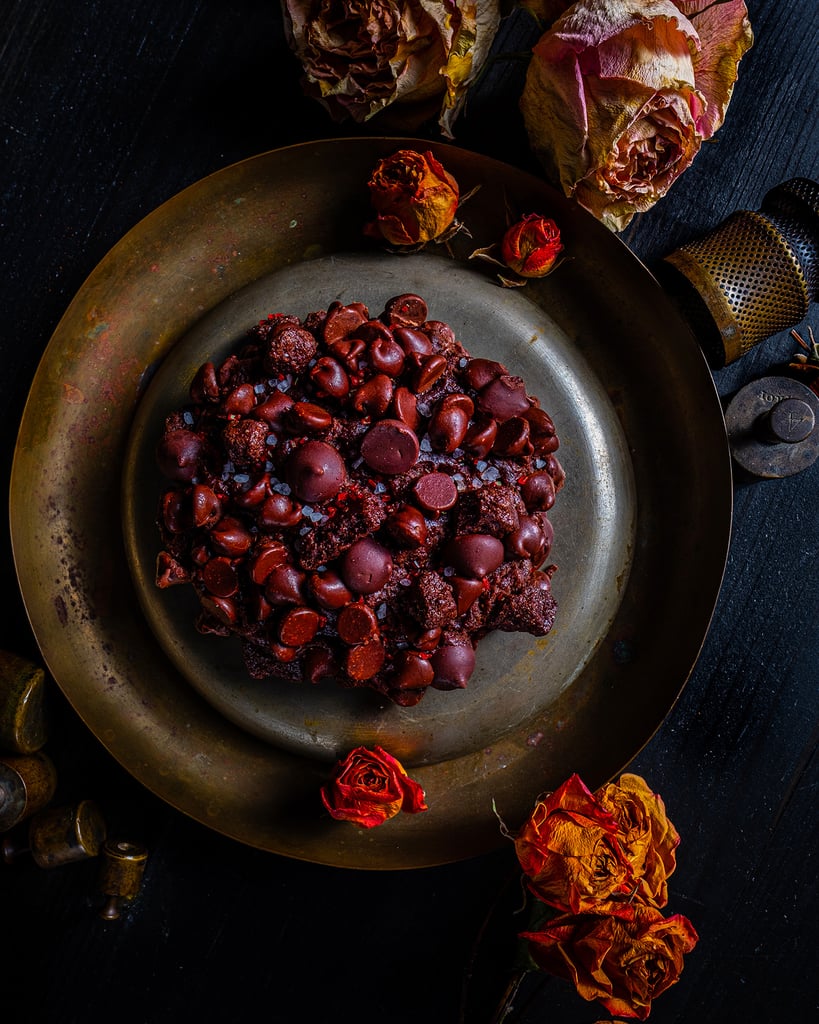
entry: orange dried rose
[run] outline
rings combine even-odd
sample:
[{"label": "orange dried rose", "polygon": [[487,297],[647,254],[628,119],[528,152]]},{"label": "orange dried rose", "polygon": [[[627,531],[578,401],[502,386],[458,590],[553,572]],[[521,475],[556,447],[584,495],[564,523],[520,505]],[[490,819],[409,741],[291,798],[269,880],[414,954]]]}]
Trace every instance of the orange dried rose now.
[{"label": "orange dried rose", "polygon": [[366,227],[367,233],[397,246],[417,246],[442,238],[453,226],[460,196],[458,183],[431,152],[422,153],[412,150],[400,150],[377,163],[368,183],[371,201],[378,219]]},{"label": "orange dried rose", "polygon": [[602,806],[613,815],[618,824],[618,836],[620,844],[631,866],[639,887],[638,892],[642,902],[661,908],[667,904],[667,880],[676,868],[676,850],[681,838],[666,815],[665,806],[660,796],[654,793],[640,776],[627,773],[621,776],[617,783],[611,783],[598,790],[596,794]]},{"label": "orange dried rose", "polygon": [[[631,866],[619,843],[617,821],[611,812],[603,807],[575,773],[553,793],[537,801],[530,817],[515,839],[516,852],[530,889],[539,899],[566,913],[607,912],[613,897],[626,897],[634,891],[635,883]],[[633,913],[632,905],[625,901],[616,911],[625,914]]]},{"label": "orange dried rose", "polygon": [[526,214],[506,231],[501,243],[501,253],[504,263],[517,274],[525,278],[539,278],[548,274],[554,267],[557,259],[563,248],[560,231],[555,221],[538,214]]},{"label": "orange dried rose", "polygon": [[372,749],[360,746],[348,753],[336,766],[331,781],[321,789],[322,803],[334,819],[351,822],[363,828],[370,828],[380,825],[400,812],[417,813],[428,809],[422,787],[408,776],[400,761],[377,745]]},{"label": "orange dried rose", "polygon": [[650,1013],[652,1000],[678,981],[684,965],[684,955],[692,950],[698,941],[697,934],[688,918],[678,914],[666,918],[654,908],[638,907],[632,920],[597,915],[563,916],[555,919],[538,931],[522,933],[534,961],[541,969],[572,982],[585,1000],[599,1000],[608,1012],[627,1018],[645,1020]]}]

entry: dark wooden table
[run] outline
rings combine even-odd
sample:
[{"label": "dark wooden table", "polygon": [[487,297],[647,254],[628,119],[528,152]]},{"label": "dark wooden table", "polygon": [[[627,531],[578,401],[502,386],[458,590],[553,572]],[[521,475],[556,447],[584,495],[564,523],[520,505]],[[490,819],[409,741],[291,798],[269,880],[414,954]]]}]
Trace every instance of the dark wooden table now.
[{"label": "dark wooden table", "polygon": [[[142,788],[101,746],[55,689],[55,726],[48,748],[60,772],[60,797],[96,799],[117,826],[146,842],[151,852],[141,896],[117,923],[99,919],[93,861],[45,872],[26,859],[0,869],[2,940],[0,1015],[5,1024],[236,1022],[458,1021],[468,977],[469,1022],[488,1022],[502,976],[507,919],[494,917],[485,943],[498,951],[473,972],[474,942],[516,863],[510,848],[439,868],[373,874],[311,865],[244,847],[185,817]],[[133,6],[109,0],[5,0],[0,11],[0,222],[2,226],[0,464],[7,480],[26,393],[55,324],[88,273],[132,225],[185,186],[233,161],[294,142],[365,131],[335,125],[300,92],[298,67],[285,47],[278,5],[247,0],[146,0]],[[661,793],[682,839],[671,904],[694,922],[701,938],[678,985],[656,1002],[651,1019],[659,1023],[805,1022],[817,1019],[817,721],[819,669],[819,465],[796,476],[775,481],[736,481],[732,545],[720,598],[701,656],[675,708],[631,766]],[[648,264],[740,209],[756,209],[767,189],[795,175],[819,179],[819,9],[814,0],[748,0],[757,43],[744,61],[726,124],[663,201],[628,228],[624,240]],[[498,55],[455,130],[457,144],[536,171],[515,107],[524,65],[507,54],[530,46],[537,33],[520,11],[505,22],[494,48]],[[561,981],[535,978],[524,986],[512,1021],[593,1022],[608,1016]],[[6,526],[0,548],[3,595],[0,647],[39,658],[18,590]],[[715,376],[726,397],[791,355],[795,342],[785,331]]]}]

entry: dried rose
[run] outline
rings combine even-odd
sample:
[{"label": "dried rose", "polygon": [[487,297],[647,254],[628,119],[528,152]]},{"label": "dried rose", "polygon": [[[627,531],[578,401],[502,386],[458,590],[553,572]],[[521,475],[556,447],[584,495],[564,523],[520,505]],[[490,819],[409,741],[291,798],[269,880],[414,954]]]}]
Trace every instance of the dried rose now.
[{"label": "dried rose", "polygon": [[[631,868],[618,840],[619,825],[613,814],[599,803],[576,773],[550,795],[537,801],[531,815],[515,839],[516,852],[530,889],[541,900],[565,913],[580,914],[586,912],[608,913],[614,898],[628,896],[636,888]],[[614,911],[625,914],[633,913],[633,906],[625,900],[622,905],[614,904]]]},{"label": "dried rose", "polygon": [[654,908],[638,907],[632,921],[609,916],[564,916],[554,919],[539,931],[522,933],[521,938],[527,941],[531,957],[541,969],[572,982],[585,1000],[599,1000],[608,1012],[627,1018],[645,1020],[650,1013],[652,1000],[678,981],[684,965],[684,955],[692,950],[698,941],[697,934],[688,918],[678,914],[666,918]]},{"label": "dried rose", "polygon": [[336,121],[350,117],[361,124],[392,104],[418,111],[413,117],[419,123],[437,110],[442,131],[449,137],[470,85],[475,80],[488,55],[499,24],[499,0],[448,0],[444,3],[421,0],[355,0],[343,3],[338,0],[281,0],[288,43],[305,70],[305,90],[322,102]]},{"label": "dried rose", "polygon": [[691,163],[701,146],[722,124],[737,76],[739,61],[754,41],[743,0],[601,0],[578,0],[545,32],[535,47],[520,103],[531,145],[550,176],[571,196],[614,231],[625,228],[635,213],[649,209]]},{"label": "dried rose", "polygon": [[505,264],[520,276],[526,278],[537,278],[545,276],[554,268],[557,258],[563,249],[559,228],[554,221],[537,214],[526,214],[506,231],[501,243],[501,255]]},{"label": "dried rose", "polygon": [[667,817],[664,804],[659,794],[654,794],[640,776],[627,773],[621,776],[617,783],[611,783],[598,790],[596,795],[603,807],[613,815],[618,825],[618,840],[629,862],[638,885],[638,894],[641,901],[656,907],[664,907],[667,902],[667,880],[676,868],[676,850],[681,838]]},{"label": "dried rose", "polygon": [[430,152],[420,153],[413,150],[400,150],[378,163],[368,183],[371,201],[378,219],[367,227],[367,233],[398,246],[417,246],[441,238],[453,227],[460,196],[457,182]]},{"label": "dried rose", "polygon": [[331,781],[320,790],[323,804],[334,819],[351,822],[363,828],[371,828],[382,824],[402,811],[415,813],[427,810],[424,792],[421,786],[409,777],[399,761],[379,746],[369,749],[360,745],[348,753],[345,758],[337,763]]}]

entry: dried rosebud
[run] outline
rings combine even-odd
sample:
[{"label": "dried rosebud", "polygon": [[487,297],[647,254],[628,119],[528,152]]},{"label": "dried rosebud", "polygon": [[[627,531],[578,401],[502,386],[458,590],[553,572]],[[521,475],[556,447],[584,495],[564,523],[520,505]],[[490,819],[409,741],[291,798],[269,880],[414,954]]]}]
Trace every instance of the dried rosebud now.
[{"label": "dried rosebud", "polygon": [[355,0],[342,4],[335,0],[281,0],[288,43],[305,70],[304,90],[322,103],[337,122],[349,117],[361,124],[393,104],[400,108],[403,127],[416,127],[437,111],[443,134],[452,138],[452,126],[463,104],[468,87],[474,82],[488,55],[499,25],[499,0],[452,0],[445,4],[432,4],[419,0]]},{"label": "dried rosebud", "polygon": [[534,49],[520,103],[532,148],[553,181],[612,230],[623,230],[635,214],[649,209],[693,161],[702,144],[721,126],[737,76],[739,62],[754,40],[744,0],[657,0],[649,5],[642,0],[578,0],[544,33]]},{"label": "dried rosebud", "polygon": [[620,1017],[643,1020],[649,1016],[653,999],[677,982],[684,965],[684,956],[696,946],[698,936],[690,921],[682,915],[676,914],[666,918],[654,908],[638,907],[632,920],[595,915],[561,916],[549,922],[539,931],[523,933],[533,960],[543,970],[573,982],[580,996],[587,1000],[599,1000],[607,1011]]},{"label": "dried rosebud", "polygon": [[452,228],[459,200],[459,187],[456,181],[430,152],[422,153],[412,150],[400,150],[378,163],[368,183],[372,203],[378,219],[366,228],[368,234],[382,238],[392,245],[407,246],[421,245],[439,238]]},{"label": "dried rosebud", "polygon": [[563,249],[559,227],[554,221],[538,214],[526,214],[506,231],[501,244],[501,253],[504,263],[521,277],[528,278],[537,278],[545,276],[552,270],[559,255]]},{"label": "dried rosebud", "polygon": [[423,790],[419,784],[410,778],[398,760],[377,745],[371,750],[361,746],[349,752],[344,759],[337,763],[331,781],[321,789],[322,803],[335,820],[349,821],[365,829],[378,826],[402,811],[413,813],[427,810]]}]

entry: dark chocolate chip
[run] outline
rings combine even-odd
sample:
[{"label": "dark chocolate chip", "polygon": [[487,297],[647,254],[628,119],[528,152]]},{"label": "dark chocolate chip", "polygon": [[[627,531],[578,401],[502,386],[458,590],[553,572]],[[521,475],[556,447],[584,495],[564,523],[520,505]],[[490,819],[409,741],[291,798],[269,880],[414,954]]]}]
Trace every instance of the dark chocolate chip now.
[{"label": "dark chocolate chip", "polygon": [[259,585],[263,585],[270,574],[273,570],[286,564],[288,556],[288,550],[284,544],[272,541],[259,551],[250,563],[250,572],[253,582]]},{"label": "dark chocolate chip", "polygon": [[518,416],[530,409],[531,403],[526,393],[524,382],[521,378],[507,374],[502,374],[483,388],[478,395],[477,400],[478,408],[501,423],[513,416]]},{"label": "dark chocolate chip", "polygon": [[413,293],[405,293],[389,299],[385,306],[384,316],[388,323],[392,324],[415,325],[423,324],[427,320],[428,310],[426,302],[421,296]]},{"label": "dark chocolate chip", "polygon": [[277,607],[290,604],[304,604],[304,598],[303,591],[305,575],[302,571],[291,565],[283,565],[273,569],[268,575],[265,581],[265,597],[272,605]]},{"label": "dark chocolate chip", "polygon": [[534,473],[527,477],[521,488],[521,495],[528,511],[547,510],[553,506],[555,499],[555,482],[548,472],[542,471]]},{"label": "dark chocolate chip", "polygon": [[376,638],[365,643],[351,647],[347,650],[344,661],[344,666],[347,673],[351,678],[357,681],[364,681],[376,675],[384,665],[386,654],[384,646],[380,639]]},{"label": "dark chocolate chip", "polygon": [[278,635],[281,642],[287,646],[298,647],[312,640],[317,632],[322,622],[321,616],[315,610],[302,606],[291,609],[284,615],[278,625]]},{"label": "dark chocolate chip", "polygon": [[312,599],[322,608],[326,610],[338,610],[353,600],[353,595],[338,575],[330,569],[320,573],[314,573],[309,577],[308,586]]},{"label": "dark chocolate chip", "polygon": [[430,662],[419,654],[411,651],[404,651],[399,653],[395,660],[396,675],[392,685],[398,690],[414,690],[425,689],[433,682],[434,672]]},{"label": "dark chocolate chip", "polygon": [[340,565],[341,576],[348,587],[357,594],[369,594],[380,590],[389,580],[393,567],[392,556],[388,550],[372,538],[363,538],[351,546],[342,557]]},{"label": "dark chocolate chip", "polygon": [[500,363],[492,360],[481,358],[471,358],[464,371],[464,377],[468,385],[475,391],[479,391],[496,378],[507,372],[505,367]]},{"label": "dark chocolate chip", "polygon": [[414,489],[417,500],[425,509],[435,512],[440,512],[451,508],[456,504],[458,495],[457,488],[451,477],[444,473],[434,472],[423,475],[416,483]]},{"label": "dark chocolate chip", "polygon": [[467,644],[440,647],[431,655],[430,663],[434,672],[434,679],[432,685],[437,689],[445,690],[465,688],[473,673],[476,660],[475,652],[472,646]]},{"label": "dark chocolate chip", "polygon": [[238,575],[234,566],[230,559],[224,556],[217,556],[207,562],[202,571],[202,581],[207,589],[212,595],[223,598],[230,597],[235,594],[239,587]]},{"label": "dark chocolate chip", "polygon": [[402,547],[414,549],[423,545],[426,541],[428,532],[425,518],[419,510],[409,505],[404,505],[389,517],[385,524],[385,528],[395,542]]},{"label": "dark chocolate chip", "polygon": [[469,414],[465,409],[455,405],[446,406],[442,405],[437,408],[430,421],[428,428],[430,443],[435,451],[450,453],[460,446],[466,435],[469,424]]},{"label": "dark chocolate chip", "polygon": [[337,360],[330,356],[322,356],[310,370],[310,375],[316,395],[320,397],[329,397],[339,400],[343,400],[349,392],[350,386],[349,380],[346,370]]},{"label": "dark chocolate chip", "polygon": [[385,419],[375,424],[366,434],[361,445],[361,453],[368,466],[377,472],[393,475],[404,473],[416,464],[420,451],[418,438],[412,429],[401,420]]},{"label": "dark chocolate chip", "polygon": [[157,447],[157,460],[161,472],[170,479],[183,482],[190,482],[196,474],[203,445],[201,438],[192,432],[184,429],[176,429],[164,434]]},{"label": "dark chocolate chip", "polygon": [[286,469],[287,481],[298,499],[305,502],[327,501],[338,493],[342,486],[346,477],[344,462],[336,448],[325,442],[311,440],[295,449],[288,459]]},{"label": "dark chocolate chip", "polygon": [[266,529],[274,529],[278,528],[285,529],[295,526],[302,519],[302,509],[300,504],[294,502],[286,495],[274,491],[265,501],[259,512],[259,524]]},{"label": "dark chocolate chip", "polygon": [[193,522],[194,527],[210,527],[220,520],[222,509],[221,502],[213,490],[206,485],[198,484],[193,487],[191,495]]},{"label": "dark chocolate chip", "polygon": [[454,539],[447,547],[447,559],[455,568],[458,574],[475,579],[482,579],[500,566],[504,558],[504,545],[500,540],[488,534],[465,534]]},{"label": "dark chocolate chip", "polygon": [[348,644],[356,644],[364,642],[375,636],[378,632],[378,628],[376,615],[370,607],[362,603],[354,603],[346,606],[339,615],[337,622],[337,631],[342,640]]},{"label": "dark chocolate chip", "polygon": [[225,516],[219,520],[210,532],[209,539],[211,546],[219,553],[235,558],[244,555],[252,545],[252,536],[241,521],[233,517]]}]

